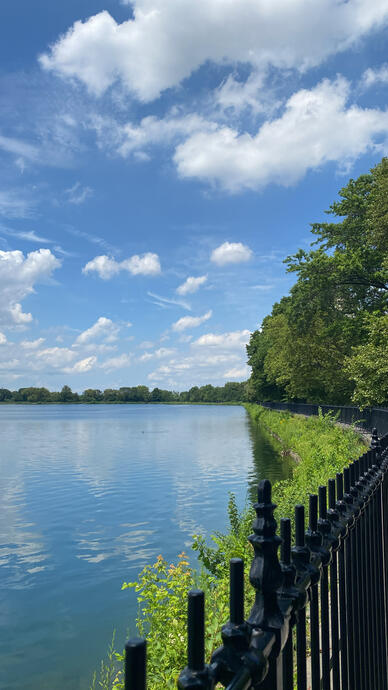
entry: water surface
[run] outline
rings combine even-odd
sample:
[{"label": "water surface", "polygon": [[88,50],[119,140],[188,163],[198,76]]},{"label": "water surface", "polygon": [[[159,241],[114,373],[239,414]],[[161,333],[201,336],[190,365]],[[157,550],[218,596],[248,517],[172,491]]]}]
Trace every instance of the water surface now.
[{"label": "water surface", "polygon": [[1,478],[0,511],[0,689],[5,690],[88,690],[92,671],[97,667],[115,627],[119,648],[129,628],[133,633],[136,604],[133,591],[120,591],[122,581],[134,579],[143,565],[154,561],[159,553],[173,560],[182,549],[189,550],[193,533],[207,533],[225,528],[228,491],[233,491],[242,506],[248,491],[264,476],[272,480],[285,476],[288,469],[269,441],[251,422],[243,407],[234,406],[115,405],[2,405],[0,409]]}]

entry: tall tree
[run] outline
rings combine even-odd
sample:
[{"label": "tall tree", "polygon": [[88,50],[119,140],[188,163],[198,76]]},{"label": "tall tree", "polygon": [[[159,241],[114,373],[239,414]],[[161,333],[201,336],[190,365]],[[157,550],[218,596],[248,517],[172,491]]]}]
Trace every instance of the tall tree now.
[{"label": "tall tree", "polygon": [[[335,222],[314,223],[311,227],[315,240],[310,251],[301,250],[285,259],[289,271],[297,274],[297,280],[288,297],[275,306],[271,315],[264,320],[260,332],[253,335],[247,349],[252,371],[250,390],[265,391],[268,385],[275,385],[283,389],[289,397],[316,401],[345,403],[350,400],[356,382],[345,365],[354,347],[366,345],[371,334],[365,315],[373,313],[383,316],[388,306],[388,262],[387,255],[388,233],[388,160],[384,159],[369,174],[350,181],[339,193],[339,200],[333,203],[327,213],[343,220]],[[270,395],[275,393],[267,388]]]}]

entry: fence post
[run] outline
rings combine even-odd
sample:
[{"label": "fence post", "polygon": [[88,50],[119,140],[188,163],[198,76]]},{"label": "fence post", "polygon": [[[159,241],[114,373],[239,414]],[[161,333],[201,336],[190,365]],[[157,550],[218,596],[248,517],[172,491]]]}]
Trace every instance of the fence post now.
[{"label": "fence post", "polygon": [[204,637],[205,633],[204,624],[204,591],[195,589],[189,592],[188,597],[188,663],[181,673],[178,680],[178,688],[181,690],[210,690],[214,685],[209,675],[209,670],[204,661]]},{"label": "fence post", "polygon": [[132,638],[125,644],[125,660],[124,664],[125,672],[125,690],[146,690],[146,641],[141,638]]},{"label": "fence post", "polygon": [[[254,549],[254,556],[250,571],[250,581],[256,592],[255,599],[248,621],[249,625],[254,628],[274,633],[274,638],[269,660],[269,668],[268,673],[262,685],[262,690],[281,690],[282,684],[282,660],[281,655],[282,647],[288,636],[288,623],[279,607],[278,596],[278,591],[283,581],[282,573],[277,553],[281,540],[276,534],[277,523],[274,517],[275,504],[271,502],[271,483],[267,480],[262,480],[258,487],[258,501],[254,506],[257,516],[253,524],[254,534],[248,538]],[[285,637],[282,640],[282,632]]]}]

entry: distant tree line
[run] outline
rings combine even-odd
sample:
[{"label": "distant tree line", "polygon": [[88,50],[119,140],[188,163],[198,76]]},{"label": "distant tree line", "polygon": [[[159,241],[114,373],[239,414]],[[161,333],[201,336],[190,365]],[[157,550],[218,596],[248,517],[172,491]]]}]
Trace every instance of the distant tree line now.
[{"label": "distant tree line", "polygon": [[295,400],[336,404],[354,403],[362,407],[388,404],[388,159],[384,158],[371,172],[351,181],[339,192],[340,199],[332,204],[328,212],[334,218],[334,222],[313,223],[311,227],[315,240],[315,248],[309,251],[301,250],[285,259],[289,271],[297,274],[297,280],[289,294],[273,306],[272,313],[265,317],[259,329],[254,332],[247,347],[248,361],[253,371],[248,384],[248,400]]},{"label": "distant tree line", "polygon": [[229,382],[221,387],[216,387],[209,384],[200,387],[195,386],[184,392],[171,391],[158,388],[151,390],[146,386],[140,385],[133,387],[121,387],[117,389],[85,389],[81,395],[72,391],[70,387],[66,385],[58,392],[52,392],[45,388],[26,387],[13,391],[0,387],[0,402],[5,403],[118,403],[166,403],[193,402],[216,403],[241,402],[246,400],[246,383]]}]

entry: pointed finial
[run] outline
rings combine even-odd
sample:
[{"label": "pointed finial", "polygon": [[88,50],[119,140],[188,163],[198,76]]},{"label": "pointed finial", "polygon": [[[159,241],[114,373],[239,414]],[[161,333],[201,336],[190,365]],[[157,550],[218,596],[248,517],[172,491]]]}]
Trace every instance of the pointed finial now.
[{"label": "pointed finial", "polygon": [[282,574],[277,552],[282,540],[276,534],[277,523],[274,517],[275,504],[271,502],[271,483],[267,480],[262,480],[258,487],[258,501],[254,506],[257,516],[253,524],[254,534],[249,537],[255,553],[250,572],[250,581],[256,592],[255,603],[250,613],[249,623],[264,630],[277,629],[283,624],[283,616],[280,610],[277,597],[277,591],[282,583]]}]

